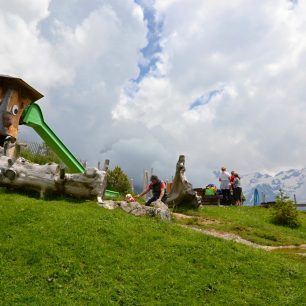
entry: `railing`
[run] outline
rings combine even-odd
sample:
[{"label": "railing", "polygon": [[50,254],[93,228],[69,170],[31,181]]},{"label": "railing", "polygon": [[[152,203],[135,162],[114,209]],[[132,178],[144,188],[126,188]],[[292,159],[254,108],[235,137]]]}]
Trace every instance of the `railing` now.
[{"label": "railing", "polygon": [[306,204],[296,204],[294,205],[298,208],[302,207],[306,207]]},{"label": "railing", "polygon": [[[50,155],[50,153],[51,151],[54,155],[55,153],[43,142],[35,142],[23,140],[19,140],[18,143],[26,145],[26,148],[31,154],[36,155],[36,154],[39,155],[46,156]],[[86,167],[87,165],[87,161],[85,160],[78,159],[83,166]],[[100,161],[98,164],[98,168],[100,169]]]},{"label": "railing", "polygon": [[29,150],[31,154],[48,155],[50,151],[50,150],[46,145],[45,143],[33,142],[26,141],[22,140],[18,141],[18,142],[26,145],[27,150]]}]

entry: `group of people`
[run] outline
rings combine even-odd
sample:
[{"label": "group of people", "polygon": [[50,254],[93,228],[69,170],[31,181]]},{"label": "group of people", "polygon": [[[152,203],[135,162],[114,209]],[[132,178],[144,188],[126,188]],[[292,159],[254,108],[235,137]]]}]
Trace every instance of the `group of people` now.
[{"label": "group of people", "polygon": [[240,178],[238,173],[234,171],[231,171],[231,175],[227,172],[225,167],[221,167],[221,169],[219,177],[220,185],[220,189],[222,193],[222,200],[223,204],[227,205],[231,205],[233,202],[233,204],[238,206],[242,205],[242,190],[241,185]]},{"label": "group of people", "polygon": [[[242,205],[242,191],[240,179],[239,175],[236,171],[231,171],[231,175],[227,172],[225,167],[222,167],[220,173],[219,178],[220,184],[220,188],[222,195],[222,204],[229,205],[233,204],[238,206]],[[165,203],[167,199],[167,190],[165,182],[161,181],[156,175],[152,175],[150,179],[151,183],[147,186],[143,192],[134,197],[137,198],[141,197],[151,191],[153,196],[146,202],[146,206],[150,206],[151,203],[160,200]],[[126,197],[128,202],[134,202],[135,200],[130,193]]]}]

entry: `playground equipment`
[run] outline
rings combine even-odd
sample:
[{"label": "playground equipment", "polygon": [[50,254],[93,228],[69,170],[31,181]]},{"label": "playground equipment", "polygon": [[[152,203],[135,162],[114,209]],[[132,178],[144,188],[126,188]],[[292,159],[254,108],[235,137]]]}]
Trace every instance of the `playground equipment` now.
[{"label": "playground equipment", "polygon": [[85,172],[85,168],[74,156],[49,127],[45,122],[40,107],[34,103],[27,107],[23,113],[22,118],[23,123],[33,128],[37,133],[44,141],[57,155],[68,168],[71,172],[80,173]]},{"label": "playground equipment", "polygon": [[[35,102],[44,96],[21,79],[4,75],[0,75],[0,186],[8,186],[16,188],[27,188],[39,191],[42,197],[46,192],[52,192],[71,195],[78,197],[91,198],[96,197],[100,203],[106,187],[106,175],[108,168],[109,161],[106,161],[103,170],[95,168],[85,168],[74,156],[45,122],[40,108]],[[17,141],[20,124],[24,124],[33,128],[50,148],[52,149],[67,167],[70,173],[66,173],[66,169],[54,163],[43,165],[34,164],[20,157],[19,158],[20,146]],[[114,192],[107,191],[108,195],[114,196]]]}]

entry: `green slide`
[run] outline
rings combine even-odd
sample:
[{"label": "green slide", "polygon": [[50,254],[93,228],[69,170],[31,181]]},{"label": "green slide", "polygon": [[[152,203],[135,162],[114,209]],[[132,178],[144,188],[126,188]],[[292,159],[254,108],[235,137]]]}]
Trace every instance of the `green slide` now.
[{"label": "green slide", "polygon": [[45,122],[40,108],[37,104],[33,103],[24,110],[23,115],[23,121],[25,125],[31,126],[62,161],[69,169],[73,173],[84,173],[85,169],[83,166],[68,149],[62,142],[55,134]]},{"label": "green slide", "polygon": [[[22,116],[23,116],[22,120],[24,124],[32,127],[39,135],[44,141],[62,161],[69,169],[73,173],[84,173],[85,169],[83,166],[68,149],[62,142],[55,134],[45,122],[40,108],[37,104],[33,103],[25,109]],[[111,198],[115,198],[119,196],[119,192],[109,190],[105,190],[105,196]]]}]

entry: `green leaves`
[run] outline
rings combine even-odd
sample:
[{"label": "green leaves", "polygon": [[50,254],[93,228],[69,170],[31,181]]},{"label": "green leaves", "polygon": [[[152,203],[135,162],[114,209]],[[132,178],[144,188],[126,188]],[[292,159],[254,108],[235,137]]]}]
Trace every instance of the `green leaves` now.
[{"label": "green leaves", "polygon": [[112,170],[108,171],[107,184],[107,189],[115,191],[122,193],[127,193],[131,191],[131,185],[127,175],[125,174],[119,166],[117,166]]},{"label": "green leaves", "polygon": [[300,226],[301,223],[298,217],[298,212],[295,207],[293,202],[289,197],[285,195],[283,191],[280,191],[280,195],[276,197],[276,203],[274,207],[273,208],[272,215],[272,219],[273,223],[280,225],[287,226],[291,228],[295,228]]}]

